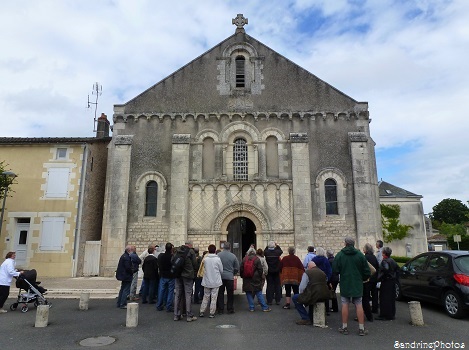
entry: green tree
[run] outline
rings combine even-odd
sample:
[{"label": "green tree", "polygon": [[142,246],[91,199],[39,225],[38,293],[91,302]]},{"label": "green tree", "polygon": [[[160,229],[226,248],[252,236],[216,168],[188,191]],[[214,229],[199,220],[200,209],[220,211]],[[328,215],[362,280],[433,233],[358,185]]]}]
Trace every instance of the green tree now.
[{"label": "green tree", "polygon": [[463,236],[466,235],[466,229],[464,225],[460,224],[451,224],[443,223],[440,227],[439,232],[444,235],[448,237],[449,240],[451,238],[455,235],[459,235]]},{"label": "green tree", "polygon": [[455,199],[448,199],[443,200],[433,207],[433,211],[432,215],[434,226],[438,228],[444,223],[449,224],[462,224],[468,220],[469,209],[462,201]]},{"label": "green tree", "polygon": [[381,215],[383,231],[383,238],[384,242],[388,243],[394,240],[400,240],[408,236],[409,233],[412,226],[408,225],[401,225],[399,219],[401,210],[399,205],[389,205],[381,204]]}]

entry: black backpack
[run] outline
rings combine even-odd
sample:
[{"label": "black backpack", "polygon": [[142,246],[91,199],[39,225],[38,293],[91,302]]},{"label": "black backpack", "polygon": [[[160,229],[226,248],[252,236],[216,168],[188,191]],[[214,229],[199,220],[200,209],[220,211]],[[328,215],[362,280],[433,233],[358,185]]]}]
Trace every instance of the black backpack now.
[{"label": "black backpack", "polygon": [[171,267],[170,271],[173,277],[177,278],[181,277],[182,272],[184,268],[185,262],[190,250],[190,248],[184,245],[183,245],[179,248],[178,248],[174,256],[172,257],[171,262]]}]

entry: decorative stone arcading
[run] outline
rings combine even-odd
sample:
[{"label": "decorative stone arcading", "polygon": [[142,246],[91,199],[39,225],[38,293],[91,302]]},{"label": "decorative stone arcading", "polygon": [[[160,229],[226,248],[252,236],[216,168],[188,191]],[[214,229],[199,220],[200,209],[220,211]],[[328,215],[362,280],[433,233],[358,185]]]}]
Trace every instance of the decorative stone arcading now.
[{"label": "decorative stone arcading", "polygon": [[368,111],[364,110],[358,112],[354,111],[329,112],[325,111],[298,111],[294,112],[288,111],[260,111],[238,112],[202,112],[198,113],[194,112],[151,112],[135,114],[131,113],[117,113],[113,115],[113,123],[127,123],[130,118],[137,122],[141,120],[150,121],[155,119],[162,123],[165,119],[174,120],[180,119],[184,123],[191,117],[195,120],[202,119],[208,121],[211,119],[221,120],[221,118],[227,118],[231,121],[234,118],[240,118],[243,120],[249,117],[254,119],[254,121],[274,119],[285,119],[290,120],[297,119],[301,121],[309,120],[318,122],[330,119],[335,121],[370,120]]}]

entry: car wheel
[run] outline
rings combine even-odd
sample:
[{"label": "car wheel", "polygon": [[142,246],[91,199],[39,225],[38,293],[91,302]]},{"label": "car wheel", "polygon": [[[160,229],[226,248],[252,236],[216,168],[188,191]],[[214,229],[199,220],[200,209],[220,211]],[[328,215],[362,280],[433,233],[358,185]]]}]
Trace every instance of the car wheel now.
[{"label": "car wheel", "polygon": [[445,310],[448,315],[453,318],[461,318],[463,317],[465,312],[464,313],[462,302],[460,298],[454,291],[450,290],[444,294],[444,296],[443,301]]},{"label": "car wheel", "polygon": [[401,301],[404,300],[404,295],[403,297],[401,288],[400,283],[396,282],[395,285],[395,297],[397,301]]}]

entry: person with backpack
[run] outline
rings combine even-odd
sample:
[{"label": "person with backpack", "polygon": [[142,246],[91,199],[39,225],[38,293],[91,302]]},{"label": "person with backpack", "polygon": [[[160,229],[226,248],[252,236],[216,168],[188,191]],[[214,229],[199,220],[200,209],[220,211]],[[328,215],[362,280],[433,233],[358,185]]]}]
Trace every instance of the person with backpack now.
[{"label": "person with backpack", "polygon": [[249,309],[251,312],[255,311],[254,296],[256,296],[264,312],[270,312],[271,310],[265,301],[264,297],[262,293],[262,279],[263,269],[262,264],[260,260],[256,255],[256,250],[253,248],[249,248],[246,255],[243,260],[240,267],[240,273],[243,280],[243,290],[246,294],[247,299],[249,307]]},{"label": "person with backpack", "polygon": [[159,280],[158,293],[157,303],[156,307],[158,311],[162,311],[165,305],[167,312],[174,312],[173,304],[174,300],[175,279],[171,272],[171,262],[173,255],[173,244],[169,242],[165,246],[165,252],[158,255],[158,266],[160,278]]},{"label": "person with backpack", "polygon": [[171,261],[171,272],[175,278],[175,291],[174,314],[174,321],[178,321],[182,319],[182,306],[185,301],[187,318],[187,322],[191,322],[197,320],[197,319],[192,312],[191,304],[192,298],[192,290],[197,263],[196,259],[196,255],[192,247],[192,242],[188,241],[185,244],[178,248]]}]

